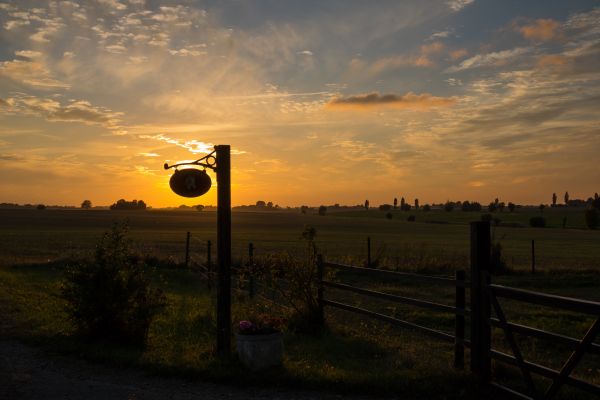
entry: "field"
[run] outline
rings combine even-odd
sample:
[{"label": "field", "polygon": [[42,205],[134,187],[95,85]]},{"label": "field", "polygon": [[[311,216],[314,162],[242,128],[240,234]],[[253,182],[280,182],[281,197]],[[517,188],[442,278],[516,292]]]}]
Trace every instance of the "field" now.
[{"label": "field", "polygon": [[[204,262],[206,240],[212,240],[215,254],[216,213],[175,211],[119,212],[91,210],[0,210],[0,310],[12,323],[9,333],[22,340],[117,365],[135,365],[157,373],[228,382],[270,384],[277,382],[292,386],[311,387],[346,392],[408,393],[411,398],[469,398],[469,375],[452,369],[452,346],[432,340],[410,330],[394,328],[346,313],[327,310],[328,330],[317,339],[296,334],[287,335],[284,369],[259,376],[245,371],[234,361],[223,361],[214,357],[214,294],[196,274],[184,270],[158,269],[155,280],[167,293],[169,306],[152,327],[147,348],[143,351],[90,345],[74,339],[58,293],[66,259],[89,256],[101,235],[115,222],[127,220],[132,237],[140,250],[161,260],[171,260],[170,264],[183,262],[186,232],[192,232],[192,260]],[[379,210],[367,211],[332,211],[324,216],[285,211],[233,213],[233,257],[237,264],[246,261],[248,243],[253,242],[258,258],[271,253],[289,252],[300,255],[305,245],[299,238],[306,225],[317,228],[316,245],[328,260],[361,265],[366,261],[366,237],[372,237],[372,258],[388,268],[451,275],[458,269],[469,269],[469,222],[481,218],[479,213],[433,211],[409,213],[394,211],[391,221]],[[539,210],[519,209],[513,215],[507,212],[494,214],[505,221],[525,227],[497,226],[493,236],[502,243],[504,257],[512,273],[495,278],[496,282],[518,287],[600,301],[600,232],[583,229],[582,210],[546,209],[549,228],[526,228],[530,216],[539,215]],[[570,312],[557,312],[538,307],[507,304],[507,313],[518,322],[580,338],[591,321]],[[341,274],[337,278],[370,289],[453,304],[453,291],[407,281],[394,282]],[[362,299],[331,291],[329,296],[437,328],[452,331],[452,316]],[[534,342],[523,341],[525,354],[558,369],[565,356],[564,350]],[[253,302],[237,290],[234,299],[234,321],[245,318],[253,307],[269,307]],[[598,355],[586,360],[576,375],[600,384]],[[496,372],[511,381],[518,373],[496,365]],[[532,238],[536,247],[536,275],[530,275]],[[505,348],[501,335],[495,335],[495,345]],[[585,398],[567,391],[564,398]],[[405,220],[411,213],[417,217],[414,223]],[[561,223],[566,216],[568,222],[565,230]]]},{"label": "field", "polygon": [[[301,247],[300,235],[306,225],[315,227],[317,231],[316,243],[327,259],[341,261],[366,260],[366,239],[371,236],[372,258],[379,256],[381,263],[400,268],[447,267],[452,270],[467,267],[469,250],[469,221],[480,220],[480,213],[431,211],[410,213],[394,211],[392,220],[386,219],[384,211],[333,211],[325,216],[295,212],[234,212],[232,216],[233,258],[239,260],[247,256],[248,243],[252,242],[257,250],[257,254],[282,251],[294,251]],[[66,210],[0,210],[0,253],[5,264],[48,261],[90,251],[100,236],[116,221],[128,220],[132,237],[145,253],[181,261],[184,257],[186,231],[192,232],[192,253],[205,256],[205,240],[216,241],[216,212],[157,211],[133,212]],[[540,214],[538,209],[527,209],[493,214],[504,222],[518,223],[525,227],[511,227],[499,226],[494,229],[494,239],[502,244],[504,257],[509,267],[519,270],[529,269],[531,264],[531,241],[535,239],[536,265],[539,270],[574,269],[597,269],[600,264],[600,232],[584,229],[582,209],[545,209],[544,214],[548,221],[548,228],[528,228],[529,217]],[[409,214],[416,215],[416,222],[405,221]],[[568,222],[565,230],[561,227],[564,217]]]}]

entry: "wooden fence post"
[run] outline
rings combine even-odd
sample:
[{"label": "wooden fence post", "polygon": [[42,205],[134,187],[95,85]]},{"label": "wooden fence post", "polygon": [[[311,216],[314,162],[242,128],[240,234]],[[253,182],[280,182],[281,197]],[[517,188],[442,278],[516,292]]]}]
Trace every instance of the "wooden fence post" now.
[{"label": "wooden fence post", "polygon": [[532,239],[531,242],[531,252],[532,256],[531,261],[531,273],[534,274],[535,274],[535,266],[536,262],[535,257],[535,240]]},{"label": "wooden fence post", "polygon": [[249,289],[248,287],[249,293],[249,298],[253,298],[255,294],[255,286],[254,275],[255,271],[254,260],[254,248],[253,243],[249,243],[248,249],[249,255],[249,269],[248,267],[249,273]]},{"label": "wooden fence post", "polygon": [[188,230],[186,237],[185,257],[185,268],[188,269],[189,269],[189,260],[190,242],[190,233]]},{"label": "wooden fence post", "polygon": [[319,310],[319,321],[322,325],[324,322],[324,301],[323,303],[324,295],[323,282],[324,270],[323,257],[320,253],[317,257],[317,299]]},{"label": "wooden fence post", "polygon": [[[454,367],[458,369],[464,369],[464,348],[465,326],[465,307],[466,303],[465,298],[465,271],[455,271],[456,288],[455,297],[455,307],[457,311],[455,315],[455,344]],[[459,310],[462,314],[458,314]]]},{"label": "wooden fence post", "polygon": [[490,223],[486,221],[471,222],[470,228],[471,266],[471,288],[470,292],[471,312],[471,358],[470,362],[471,370],[482,383],[486,383],[490,381],[491,367],[490,349],[491,345],[491,331],[489,320],[491,312],[489,299],[485,287],[489,282],[489,275],[491,260],[491,246]]},{"label": "wooden fence post", "polygon": [[212,253],[211,246],[211,242],[209,239],[207,242],[207,255],[206,270],[207,284],[207,288],[210,289],[212,284],[211,282],[212,278],[211,273],[211,259]]},{"label": "wooden fence post", "polygon": [[370,268],[371,268],[371,238],[369,237],[367,237],[367,267]]}]

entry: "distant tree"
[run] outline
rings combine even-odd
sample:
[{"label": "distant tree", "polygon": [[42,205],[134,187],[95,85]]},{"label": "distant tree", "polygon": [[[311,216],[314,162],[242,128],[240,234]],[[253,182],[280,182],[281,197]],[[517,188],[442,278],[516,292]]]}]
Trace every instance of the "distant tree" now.
[{"label": "distant tree", "polygon": [[594,208],[600,211],[600,198],[596,198],[592,203],[592,208]]},{"label": "distant tree", "polygon": [[543,213],[544,209],[545,209],[545,205],[544,204],[540,204],[539,207],[541,213]]},{"label": "distant tree", "polygon": [[444,210],[447,212],[451,212],[454,208],[454,203],[447,201],[444,205]]},{"label": "distant tree", "polygon": [[324,216],[326,214],[327,208],[326,206],[322,205],[318,208],[318,214],[322,216]]},{"label": "distant tree", "polygon": [[499,199],[497,198],[495,198],[494,203],[497,208],[499,204]]},{"label": "distant tree", "polygon": [[36,206],[36,209],[39,210],[45,210],[46,208],[47,207],[43,204],[40,204]]},{"label": "distant tree", "polygon": [[598,200],[599,198],[599,196],[597,192],[596,192],[594,196],[594,200]]},{"label": "distant tree", "polygon": [[419,208],[419,199],[417,198],[415,198],[414,202],[414,206],[417,211]]},{"label": "distant tree", "polygon": [[491,202],[488,206],[488,211],[491,212],[495,212],[497,207],[497,204],[495,202]]},{"label": "distant tree", "polygon": [[402,197],[400,203],[400,207],[402,211],[404,209],[405,201],[404,197]]},{"label": "distant tree", "polygon": [[423,207],[423,211],[425,212],[429,212],[431,210],[431,206],[429,204],[425,204]]},{"label": "distant tree", "polygon": [[407,203],[405,203],[405,204],[401,206],[401,210],[404,211],[410,211],[411,207],[411,205]]},{"label": "distant tree", "polygon": [[553,193],[552,198],[552,206],[555,207],[556,205],[557,200],[557,196],[556,193]]},{"label": "distant tree", "polygon": [[566,193],[565,191],[564,200],[565,205],[568,205],[569,201],[569,195],[568,190]]},{"label": "distant tree", "polygon": [[303,206],[300,207],[300,210],[302,214],[306,214],[308,210],[308,206],[303,205]]},{"label": "distant tree", "polygon": [[127,201],[123,199],[119,199],[116,203],[113,203],[110,207],[111,210],[145,210],[147,207],[146,203],[142,200],[137,200]]},{"label": "distant tree", "polygon": [[200,212],[203,211],[204,207],[203,205],[196,205],[194,208],[198,211]]},{"label": "distant tree", "polygon": [[516,207],[514,203],[510,202],[508,204],[508,208],[510,212],[514,212],[515,208]]},{"label": "distant tree", "polygon": [[398,200],[397,198],[394,198],[393,203],[393,208],[395,209],[397,208]]},{"label": "distant tree", "polygon": [[472,203],[466,200],[467,201],[462,202],[461,205],[461,209],[462,211],[471,212],[480,212],[482,208],[480,203],[476,202],[472,202]]},{"label": "distant tree", "polygon": [[256,207],[266,207],[266,205],[265,201],[257,201],[256,203]]},{"label": "distant tree", "polygon": [[81,204],[81,208],[84,209],[90,209],[92,206],[92,202],[89,200],[84,200]]},{"label": "distant tree", "polygon": [[379,210],[382,211],[388,211],[392,209],[393,207],[392,205],[388,204],[383,204],[379,206]]},{"label": "distant tree", "polygon": [[273,204],[270,200],[267,204],[268,209],[269,208],[272,208],[273,206]]},{"label": "distant tree", "polygon": [[500,212],[503,212],[505,207],[505,203],[504,202],[500,202],[498,205],[498,210],[499,208]]},{"label": "distant tree", "polygon": [[367,211],[369,210],[369,200],[367,200],[369,199],[365,200],[364,206]]}]

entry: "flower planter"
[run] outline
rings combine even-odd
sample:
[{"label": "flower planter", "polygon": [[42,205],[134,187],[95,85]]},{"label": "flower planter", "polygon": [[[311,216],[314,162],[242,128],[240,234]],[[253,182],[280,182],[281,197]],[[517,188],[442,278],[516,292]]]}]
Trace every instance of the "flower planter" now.
[{"label": "flower planter", "polygon": [[274,366],[281,365],[283,356],[283,334],[279,332],[268,334],[258,334],[250,335],[236,334],[236,343],[237,351],[240,361],[248,368],[254,371],[262,370]]}]

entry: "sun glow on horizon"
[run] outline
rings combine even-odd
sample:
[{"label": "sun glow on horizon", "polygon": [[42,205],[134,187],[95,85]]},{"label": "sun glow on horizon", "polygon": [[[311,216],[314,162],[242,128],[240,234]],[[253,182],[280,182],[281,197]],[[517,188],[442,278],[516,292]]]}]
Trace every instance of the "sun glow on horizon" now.
[{"label": "sun glow on horizon", "polygon": [[600,172],[595,164],[600,147],[598,106],[600,89],[600,9],[593,0],[535,1],[526,7],[520,4],[500,5],[480,0],[458,2],[438,1],[438,7],[416,1],[379,4],[375,7],[360,3],[332,9],[326,1],[310,6],[285,0],[273,8],[257,2],[178,5],[124,0],[83,2],[0,2],[0,165],[5,172],[0,176],[0,202],[76,205],[89,198],[96,205],[109,205],[121,198],[142,200],[155,207],[217,203],[214,188],[201,198],[187,199],[171,194],[163,164],[197,159],[223,143],[232,147],[232,204],[253,204],[259,199],[283,206],[334,204],[390,203],[394,197],[418,198],[422,204],[450,200],[492,201],[495,197],[521,204],[548,203],[549,193],[569,191],[574,198],[586,198],[599,191]]}]

